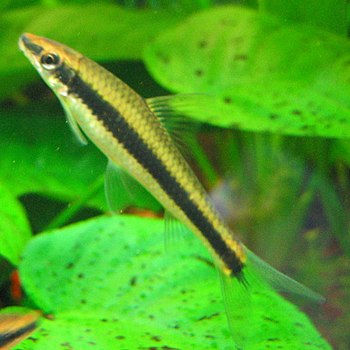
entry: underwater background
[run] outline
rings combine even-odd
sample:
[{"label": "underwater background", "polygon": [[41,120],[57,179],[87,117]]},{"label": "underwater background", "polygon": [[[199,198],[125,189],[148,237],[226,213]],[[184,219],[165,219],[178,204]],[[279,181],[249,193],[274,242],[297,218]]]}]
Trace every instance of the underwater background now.
[{"label": "underwater background", "polygon": [[[13,349],[164,349],[350,349],[350,234],[349,229],[350,181],[350,87],[349,5],[346,0],[292,1],[274,0],[220,1],[209,0],[141,1],[114,1],[2,0],[0,20],[0,256],[0,346],[8,343],[7,333],[19,339],[22,332],[29,337]],[[83,148],[75,139],[65,121],[64,113],[56,98],[18,49],[18,38],[25,31],[62,42],[104,66],[146,98],[177,93],[193,93],[198,102],[185,111],[182,127],[184,153],[223,216],[240,238],[251,250],[278,269],[324,296],[327,302],[321,304],[286,294],[286,300],[272,290],[251,283],[249,293],[233,292],[232,306],[235,314],[232,330],[228,328],[219,280],[209,254],[193,236],[180,233],[165,238],[161,207],[150,195],[138,187],[121,190],[117,203],[121,215],[110,215],[104,196],[105,157],[91,144]],[[7,331],[8,314],[18,318]],[[38,309],[44,316],[24,317]]]}]

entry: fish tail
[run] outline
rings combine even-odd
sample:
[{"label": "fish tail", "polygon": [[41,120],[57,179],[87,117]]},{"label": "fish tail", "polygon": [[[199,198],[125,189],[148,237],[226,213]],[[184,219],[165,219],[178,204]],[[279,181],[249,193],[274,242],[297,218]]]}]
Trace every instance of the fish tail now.
[{"label": "fish tail", "polygon": [[297,295],[317,303],[321,303],[325,302],[325,298],[321,295],[295,280],[279,271],[250,251],[247,247],[243,246],[247,257],[246,270],[246,276],[248,283],[257,283],[266,287],[269,287],[279,292],[284,292],[284,293]]},{"label": "fish tail", "polygon": [[[256,332],[262,332],[256,329],[251,325],[259,324],[258,320],[263,320],[270,315],[261,314],[261,303],[270,303],[272,308],[277,304],[282,297],[276,291],[297,295],[317,303],[322,303],[326,300],[322,296],[277,270],[243,246],[246,257],[245,263],[243,269],[238,273],[230,276],[217,269],[220,277],[221,286],[227,319],[230,332],[238,349],[246,349],[248,343],[256,338]],[[237,322],[238,319],[242,320],[242,318],[247,320],[247,326],[243,331],[237,327],[241,327],[242,322]]]}]

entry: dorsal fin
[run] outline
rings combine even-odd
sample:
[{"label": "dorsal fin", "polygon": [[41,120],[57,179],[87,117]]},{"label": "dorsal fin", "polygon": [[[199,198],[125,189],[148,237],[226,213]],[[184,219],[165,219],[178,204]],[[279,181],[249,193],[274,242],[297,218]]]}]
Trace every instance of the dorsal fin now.
[{"label": "dorsal fin", "polygon": [[180,94],[176,95],[163,96],[146,99],[146,102],[153,113],[158,117],[160,121],[167,130],[182,153],[186,156],[191,155],[191,154],[187,146],[193,135],[200,126],[199,122],[196,122],[195,117],[199,112],[200,104],[206,96],[203,94]]}]

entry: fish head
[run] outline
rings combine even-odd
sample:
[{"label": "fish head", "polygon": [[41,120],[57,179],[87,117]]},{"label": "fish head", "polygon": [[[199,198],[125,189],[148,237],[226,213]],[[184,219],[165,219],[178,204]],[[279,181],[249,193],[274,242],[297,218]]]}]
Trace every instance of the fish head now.
[{"label": "fish head", "polygon": [[19,37],[19,48],[25,55],[36,69],[47,84],[57,93],[64,96],[67,92],[70,81],[73,79],[79,69],[79,62],[83,56],[79,53],[62,44],[46,38],[32,34],[24,33]]}]

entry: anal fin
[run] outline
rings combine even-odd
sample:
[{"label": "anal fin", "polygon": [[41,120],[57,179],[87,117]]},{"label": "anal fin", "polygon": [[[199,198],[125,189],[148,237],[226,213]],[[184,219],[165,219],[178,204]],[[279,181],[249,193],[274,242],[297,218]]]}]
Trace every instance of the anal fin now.
[{"label": "anal fin", "polygon": [[190,230],[183,224],[172,215],[169,211],[165,210],[164,216],[165,228],[165,234],[164,243],[166,251],[171,251],[173,246],[178,244],[179,238],[184,238],[182,237],[189,235],[187,236],[192,237]]}]

